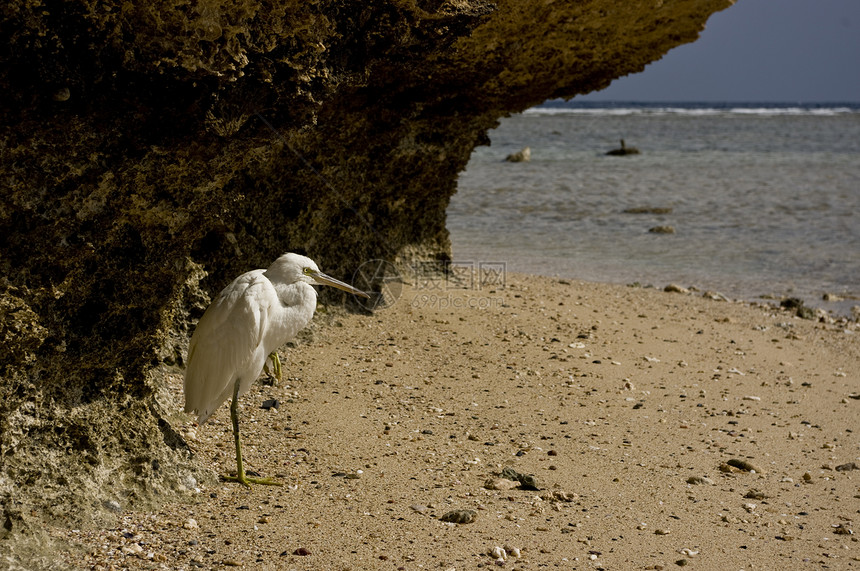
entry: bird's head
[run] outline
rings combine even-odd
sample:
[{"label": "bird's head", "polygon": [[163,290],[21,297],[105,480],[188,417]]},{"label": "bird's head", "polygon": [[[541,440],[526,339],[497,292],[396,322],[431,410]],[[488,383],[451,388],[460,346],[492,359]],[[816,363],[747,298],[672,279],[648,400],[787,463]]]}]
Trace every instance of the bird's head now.
[{"label": "bird's head", "polygon": [[295,253],[288,253],[281,256],[271,265],[267,271],[279,276],[288,283],[304,282],[313,285],[325,285],[337,288],[364,297],[370,297],[366,293],[327,275],[320,270],[315,262],[309,258]]}]

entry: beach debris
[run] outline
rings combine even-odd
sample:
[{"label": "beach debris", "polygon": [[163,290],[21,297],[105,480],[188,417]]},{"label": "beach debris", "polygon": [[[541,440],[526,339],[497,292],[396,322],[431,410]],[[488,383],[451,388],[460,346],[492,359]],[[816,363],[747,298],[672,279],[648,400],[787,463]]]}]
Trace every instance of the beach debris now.
[{"label": "beach debris", "polygon": [[634,155],[641,154],[637,147],[627,147],[624,139],[620,139],[620,148],[613,149],[605,153],[608,156],[623,156]]},{"label": "beach debris", "polygon": [[527,146],[520,150],[505,157],[505,161],[510,162],[526,162],[530,161],[531,157],[531,152],[530,147]]},{"label": "beach debris", "polygon": [[833,533],[839,535],[853,535],[853,530],[848,527],[845,524],[842,523],[838,524],[831,524],[834,529]]},{"label": "beach debris", "polygon": [[520,483],[520,489],[527,490],[533,490],[535,491],[540,490],[535,477],[531,475],[522,474],[510,467],[507,467],[502,470],[500,477],[510,480],[516,481]]},{"label": "beach debris", "polygon": [[444,522],[459,524],[464,524],[473,523],[477,518],[477,511],[466,509],[459,509],[450,511],[442,515],[439,519]]}]

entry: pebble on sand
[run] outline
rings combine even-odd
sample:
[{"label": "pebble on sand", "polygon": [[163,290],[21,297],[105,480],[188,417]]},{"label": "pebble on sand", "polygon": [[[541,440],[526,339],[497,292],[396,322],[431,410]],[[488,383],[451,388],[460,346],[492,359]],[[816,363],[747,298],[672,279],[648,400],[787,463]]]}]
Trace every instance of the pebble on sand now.
[{"label": "pebble on sand", "polygon": [[726,462],[727,465],[738,469],[742,471],[761,474],[765,471],[756,465],[745,460],[732,458]]},{"label": "pebble on sand", "polygon": [[502,490],[500,491],[510,490],[519,486],[521,484],[517,481],[515,481],[505,478],[490,478],[485,481],[484,488],[491,490]]},{"label": "pebble on sand", "polygon": [[466,509],[461,509],[450,511],[442,515],[439,519],[445,522],[460,524],[465,524],[474,522],[477,517],[477,511]]}]

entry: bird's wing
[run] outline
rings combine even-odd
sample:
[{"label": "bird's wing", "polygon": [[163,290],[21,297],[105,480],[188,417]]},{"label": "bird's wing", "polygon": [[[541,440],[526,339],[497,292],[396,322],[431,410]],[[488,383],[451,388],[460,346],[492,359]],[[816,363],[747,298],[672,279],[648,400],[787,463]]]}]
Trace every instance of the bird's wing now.
[{"label": "bird's wing", "polygon": [[242,275],[223,290],[200,319],[190,342],[185,380],[185,412],[198,412],[198,422],[203,423],[232,393],[234,383],[238,375],[259,375],[259,371],[249,373],[247,369],[253,365],[266,329],[271,305],[277,298],[269,280],[262,275],[263,270],[257,270]]}]

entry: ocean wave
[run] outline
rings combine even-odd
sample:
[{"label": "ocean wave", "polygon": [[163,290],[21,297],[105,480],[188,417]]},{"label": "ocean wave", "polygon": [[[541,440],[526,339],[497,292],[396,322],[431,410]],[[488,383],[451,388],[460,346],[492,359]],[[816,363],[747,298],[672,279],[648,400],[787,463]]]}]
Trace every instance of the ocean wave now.
[{"label": "ocean wave", "polygon": [[617,104],[570,104],[547,103],[528,109],[523,113],[529,115],[580,115],[603,116],[649,115],[727,116],[733,115],[746,116],[831,116],[860,114],[860,104],[839,104],[831,106],[821,105],[763,105],[757,104],[743,105],[733,104],[718,106],[709,106],[705,104]]}]

